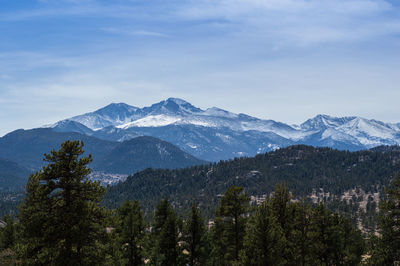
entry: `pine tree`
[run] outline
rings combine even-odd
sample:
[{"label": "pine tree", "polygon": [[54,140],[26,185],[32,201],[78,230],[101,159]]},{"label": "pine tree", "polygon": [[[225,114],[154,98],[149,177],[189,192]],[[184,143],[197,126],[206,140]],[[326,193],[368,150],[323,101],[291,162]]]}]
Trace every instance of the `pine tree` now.
[{"label": "pine tree", "polygon": [[243,238],[245,234],[245,227],[246,219],[245,215],[249,210],[249,202],[250,198],[243,192],[243,187],[231,186],[221,199],[219,205],[219,207],[216,212],[215,227],[213,235],[213,252],[215,257],[219,257],[219,261],[222,259],[221,252],[224,252],[224,260],[220,262],[223,264],[230,264],[235,261],[238,261],[239,257],[239,253],[243,246]]},{"label": "pine tree", "polygon": [[214,220],[214,224],[211,228],[210,233],[210,240],[211,250],[210,263],[213,265],[229,265],[225,256],[228,254],[227,251],[228,243],[232,240],[228,238],[226,233],[225,232],[225,227],[224,222],[222,217],[221,217],[216,216]]},{"label": "pine tree", "polygon": [[241,253],[241,264],[244,265],[264,266],[273,265],[285,265],[288,263],[282,255],[285,249],[286,241],[283,231],[277,219],[271,211],[271,205],[267,202],[265,202],[259,206],[258,206],[254,214],[250,217],[246,227],[246,234],[244,240],[244,247]]},{"label": "pine tree", "polygon": [[3,218],[4,224],[5,222],[5,227],[1,229],[0,234],[0,250],[6,249],[8,248],[12,248],[15,243],[16,237],[16,233],[15,224],[13,220],[9,215],[5,215]]},{"label": "pine tree", "polygon": [[374,264],[389,265],[395,265],[395,263],[400,263],[400,171],[397,176],[386,191],[386,199],[381,201],[379,214],[378,225],[379,232],[381,236],[376,239],[375,247],[372,253],[372,260]]},{"label": "pine tree", "polygon": [[189,253],[189,265],[193,266],[196,265],[204,265],[205,260],[206,244],[206,230],[204,220],[201,214],[201,212],[196,203],[195,205],[192,206],[189,218],[185,223],[184,231],[184,235],[185,247]]},{"label": "pine tree", "polygon": [[152,258],[152,263],[155,265],[177,265],[178,259],[178,236],[177,219],[174,211],[167,198],[166,198],[159,202],[159,203],[156,207],[153,226],[152,229],[152,239],[154,243],[153,247]]},{"label": "pine tree", "polygon": [[278,222],[283,231],[284,236],[286,241],[285,249],[281,255],[284,257],[288,265],[296,265],[298,262],[294,260],[295,255],[294,253],[295,249],[294,245],[293,230],[295,215],[295,209],[293,204],[291,204],[291,199],[292,197],[286,185],[281,183],[275,185],[273,197],[270,200],[270,204],[272,211]]},{"label": "pine tree", "polygon": [[333,265],[358,265],[361,261],[361,256],[364,251],[364,242],[360,231],[353,228],[348,220],[335,213],[331,213],[321,204],[313,210],[313,214],[311,222],[311,229],[310,236],[314,244],[311,250],[311,253],[316,255],[315,262],[312,264]]},{"label": "pine tree", "polygon": [[312,242],[309,236],[311,219],[311,215],[312,211],[310,206],[305,203],[305,199],[299,202],[294,204],[295,214],[293,220],[293,230],[291,234],[291,239],[294,250],[293,254],[294,260],[298,265],[303,266],[308,265],[312,265],[312,257],[315,255],[311,253]]},{"label": "pine tree", "polygon": [[132,201],[125,201],[121,207],[117,211],[120,223],[117,229],[118,233],[120,234],[119,241],[123,250],[123,257],[126,261],[125,265],[133,266],[142,265],[143,263],[143,256],[142,243],[144,232],[145,224],[143,218],[142,212],[138,201],[130,202]]},{"label": "pine tree", "polygon": [[27,196],[20,206],[20,212],[19,216],[25,250],[23,255],[26,265],[91,265],[96,264],[101,265],[104,256],[100,249],[101,245],[99,241],[105,232],[102,222],[104,218],[104,212],[99,206],[99,202],[104,192],[103,188],[97,183],[90,181],[86,178],[91,171],[87,166],[92,160],[90,155],[86,157],[80,157],[83,153],[83,142],[75,141],[65,141],[58,151],[52,150],[50,154],[45,154],[45,161],[50,163],[40,171],[31,175],[26,187]]},{"label": "pine tree", "polygon": [[330,260],[331,262],[330,243],[330,224],[329,213],[325,207],[320,203],[313,211],[311,223],[311,229],[310,236],[312,240],[313,244],[311,251],[315,256],[315,264],[322,265],[331,265]]}]

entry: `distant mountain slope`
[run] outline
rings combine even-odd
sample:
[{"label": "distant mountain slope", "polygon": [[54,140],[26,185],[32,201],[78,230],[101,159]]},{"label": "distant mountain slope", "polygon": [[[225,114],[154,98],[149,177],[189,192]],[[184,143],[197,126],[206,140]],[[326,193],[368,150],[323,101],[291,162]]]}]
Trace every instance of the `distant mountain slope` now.
[{"label": "distant mountain slope", "polygon": [[0,158],[0,191],[9,190],[21,190],[23,189],[30,174],[29,170],[21,166],[16,163],[6,159]]},{"label": "distant mountain slope", "polygon": [[169,142],[179,147],[183,150],[199,158],[209,161],[220,161],[218,160],[251,155],[258,153],[263,153],[281,147],[292,145],[296,143],[271,132],[247,131],[240,132],[231,130],[227,128],[214,128],[192,125],[168,125],[160,127],[134,127],[124,130],[112,127],[109,127],[102,130],[96,131],[94,135],[102,139],[123,140],[138,136],[152,136]]},{"label": "distant mountain slope", "polygon": [[[92,154],[93,162],[89,165],[95,171],[116,174],[131,174],[143,169],[150,167],[157,168],[180,168],[198,164],[203,164],[204,162],[182,151],[172,144],[150,137],[142,137],[130,140],[126,142],[115,142],[103,140],[74,132],[57,132],[48,128],[40,128],[42,129],[24,130],[18,130],[8,134],[0,139],[0,158],[6,158],[17,163],[21,166],[33,171],[39,170],[46,162],[43,161],[43,155],[50,152],[53,149],[59,149],[61,143],[67,140],[82,140],[85,144],[84,149],[86,154]],[[15,176],[9,172],[3,178],[15,179]],[[29,173],[25,172],[22,182],[26,183]],[[22,172],[16,170],[15,173]]]},{"label": "distant mountain slope", "polygon": [[203,110],[181,99],[171,98],[144,108],[133,107],[123,103],[114,103],[93,112],[60,121],[51,126],[57,131],[64,132],[77,132],[107,140],[118,141],[124,141],[139,136],[153,136],[176,145],[183,150],[201,159],[216,161],[241,156],[253,156],[257,154],[296,144],[305,144],[319,147],[323,146],[352,151],[367,149],[382,145],[395,145],[400,144],[400,124],[389,123],[352,116],[339,118],[326,115],[319,115],[301,124],[292,126],[272,120],[263,120],[243,114],[237,114],[214,107]]},{"label": "distant mountain slope", "polygon": [[43,162],[43,155],[50,152],[53,149],[57,149],[60,147],[61,143],[67,140],[80,140],[84,141],[86,154],[92,153],[94,156],[98,154],[100,155],[104,154],[114,148],[116,144],[115,142],[107,141],[73,132],[57,132],[51,129],[45,128],[39,128],[41,129],[25,130],[18,130],[10,133],[1,138],[0,139],[0,157],[9,159],[18,163],[30,169],[35,170],[39,169],[46,162]]},{"label": "distant mountain slope", "polygon": [[61,132],[73,132],[91,136],[95,132],[89,128],[82,124],[78,122],[70,120],[62,120],[62,121],[55,123],[57,124],[53,126],[54,131]]},{"label": "distant mountain slope", "polygon": [[120,143],[93,163],[92,167],[97,170],[111,173],[130,174],[146,168],[165,168],[169,169],[182,168],[194,165],[206,164],[206,162],[198,159],[184,152],[175,146],[167,142],[151,137],[138,137],[133,139]]},{"label": "distant mountain slope", "polygon": [[[275,184],[284,181],[297,200],[303,196],[310,197],[314,193],[322,192],[324,201],[336,201],[334,208],[340,208],[345,209],[340,201],[345,193],[354,189],[362,191],[371,195],[383,191],[383,187],[388,184],[393,174],[400,170],[400,151],[393,151],[381,152],[367,151],[351,152],[334,150],[329,148],[316,148],[300,145],[286,148],[249,158],[240,158],[202,166],[198,166],[177,170],[155,170],[147,169],[131,176],[124,182],[110,187],[104,199],[104,204],[110,207],[116,207],[126,200],[140,200],[146,210],[150,211],[161,198],[168,197],[179,210],[187,209],[195,202],[199,203],[204,212],[211,217],[220,196],[232,185],[243,186],[247,194],[258,197],[268,196],[273,190]],[[352,199],[352,205],[354,209],[360,199],[357,197]],[[356,219],[356,213],[352,213],[352,218]]]}]

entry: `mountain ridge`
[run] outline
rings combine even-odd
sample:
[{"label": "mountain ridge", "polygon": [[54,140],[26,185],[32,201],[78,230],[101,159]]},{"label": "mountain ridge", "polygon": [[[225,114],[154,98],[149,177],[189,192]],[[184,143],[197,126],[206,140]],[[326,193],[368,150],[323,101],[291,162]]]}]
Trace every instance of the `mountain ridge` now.
[{"label": "mountain ridge", "polygon": [[125,181],[108,188],[103,201],[104,205],[113,208],[120,205],[126,200],[140,200],[145,213],[152,215],[151,211],[160,199],[167,197],[174,203],[177,210],[187,210],[193,203],[197,203],[204,213],[211,218],[221,196],[231,186],[241,186],[250,197],[253,202],[266,200],[273,193],[275,184],[285,183],[295,200],[305,200],[315,203],[324,202],[333,211],[346,214],[357,226],[361,225],[370,232],[374,232],[374,224],[370,222],[375,218],[375,208],[365,207],[373,203],[377,205],[385,187],[396,174],[400,165],[400,146],[383,146],[370,150],[353,152],[341,151],[329,148],[314,147],[303,145],[294,145],[288,147],[251,157],[231,159],[215,163],[174,170],[146,169],[128,177]]},{"label": "mountain ridge", "polygon": [[[67,140],[79,140],[84,142],[85,155],[92,154],[93,160],[90,166],[101,182],[101,176],[107,176],[128,175],[147,168],[180,168],[207,163],[181,150],[172,144],[166,142],[152,137],[144,137],[134,138],[125,142],[119,142],[104,140],[75,132],[58,132],[49,128],[40,128],[29,130],[17,130],[6,135],[0,139],[0,189],[23,187],[28,179],[29,173],[38,171],[47,163],[43,161],[43,155],[54,149],[59,149],[61,143]],[[119,181],[111,179],[111,183]]]},{"label": "mountain ridge", "polygon": [[318,147],[325,146],[338,149],[356,151],[383,145],[400,145],[400,123],[385,123],[381,121],[354,116],[337,117],[321,114],[307,120],[299,125],[290,125],[272,120],[261,119],[241,113],[237,114],[215,107],[204,109],[199,108],[184,100],[177,98],[169,98],[146,107],[140,108],[123,103],[113,103],[95,111],[59,121],[51,126],[55,131],[66,132],[70,131],[113,141],[125,141],[138,136],[152,136],[176,145],[183,150],[203,160],[214,161],[242,156],[251,156],[291,145],[302,144]]}]

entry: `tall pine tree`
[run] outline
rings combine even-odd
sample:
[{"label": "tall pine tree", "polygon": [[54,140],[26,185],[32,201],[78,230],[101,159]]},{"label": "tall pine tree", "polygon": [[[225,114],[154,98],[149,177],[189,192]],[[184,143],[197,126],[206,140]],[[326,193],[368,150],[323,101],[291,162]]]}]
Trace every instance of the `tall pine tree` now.
[{"label": "tall pine tree", "polygon": [[203,265],[206,260],[206,254],[205,254],[207,246],[206,239],[207,235],[206,234],[206,229],[203,217],[202,218],[201,212],[196,203],[191,208],[190,217],[186,220],[184,228],[184,235],[185,247],[189,253],[189,265],[193,266],[198,265]]},{"label": "tall pine tree", "polygon": [[400,261],[400,171],[386,191],[386,199],[381,201],[379,215],[378,226],[380,237],[375,238],[376,243],[372,255],[372,263],[383,265],[397,265]]},{"label": "tall pine tree", "polygon": [[84,152],[82,148],[84,144],[78,141],[65,141],[58,151],[52,150],[50,154],[45,155],[45,161],[50,163],[40,171],[31,175],[26,187],[27,196],[21,205],[19,217],[21,226],[24,246],[24,262],[28,265],[101,265],[104,255],[99,249],[100,245],[99,241],[106,230],[102,224],[104,217],[103,211],[98,205],[105,190],[98,183],[92,182],[86,178],[91,171],[87,166],[92,160],[91,156],[81,157]]},{"label": "tall pine tree", "polygon": [[245,229],[246,219],[245,215],[249,210],[249,203],[250,199],[243,191],[242,187],[233,186],[229,188],[221,199],[216,214],[215,225],[212,231],[213,244],[212,251],[213,259],[220,265],[228,265],[239,260],[239,253],[243,246],[243,240],[245,233]]},{"label": "tall pine tree", "polygon": [[167,266],[168,265],[177,265],[178,261],[178,230],[176,214],[175,213],[167,198],[164,198],[156,207],[155,214],[152,229],[152,239],[153,244],[152,249],[152,259],[151,261],[153,265]]},{"label": "tall pine tree", "polygon": [[257,207],[255,213],[250,217],[246,227],[246,234],[244,240],[244,247],[241,253],[241,261],[242,265],[266,266],[271,265],[287,265],[287,262],[282,255],[285,249],[286,241],[283,231],[277,219],[272,212],[269,202],[265,202]]},{"label": "tall pine tree", "polygon": [[125,264],[131,266],[137,266],[143,264],[143,256],[142,240],[143,240],[145,224],[143,218],[142,212],[138,201],[130,202],[132,201],[125,201],[121,207],[117,211],[119,219],[119,225],[117,229],[120,236],[119,240],[123,251],[123,257],[125,260]]}]

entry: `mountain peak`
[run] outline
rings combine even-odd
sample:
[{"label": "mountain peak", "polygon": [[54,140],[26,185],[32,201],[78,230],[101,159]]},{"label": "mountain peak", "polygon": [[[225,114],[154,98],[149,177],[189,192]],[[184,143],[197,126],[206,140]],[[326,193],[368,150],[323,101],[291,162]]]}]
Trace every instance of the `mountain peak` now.
[{"label": "mountain peak", "polygon": [[166,103],[171,102],[178,104],[176,105],[181,105],[190,104],[190,103],[182,99],[178,98],[171,97],[166,100],[165,101]]},{"label": "mountain peak", "polygon": [[309,119],[305,122],[300,125],[300,127],[304,130],[319,130],[329,128],[335,128],[355,119],[356,117],[335,117],[328,115],[323,114],[319,114],[313,118]]},{"label": "mountain peak", "polygon": [[94,113],[100,114],[121,112],[133,112],[137,110],[138,108],[121,102],[119,103],[112,103],[106,106],[95,111]]},{"label": "mountain peak", "polygon": [[178,98],[168,98],[147,108],[147,107],[143,108],[143,109],[148,111],[153,114],[175,114],[193,113],[197,113],[202,111],[201,109],[194,106],[188,102],[182,99]]},{"label": "mountain peak", "polygon": [[238,115],[222,109],[215,107],[210,107],[212,108],[208,108],[205,112],[205,114],[213,116],[225,117],[230,118],[237,118],[238,116]]}]

